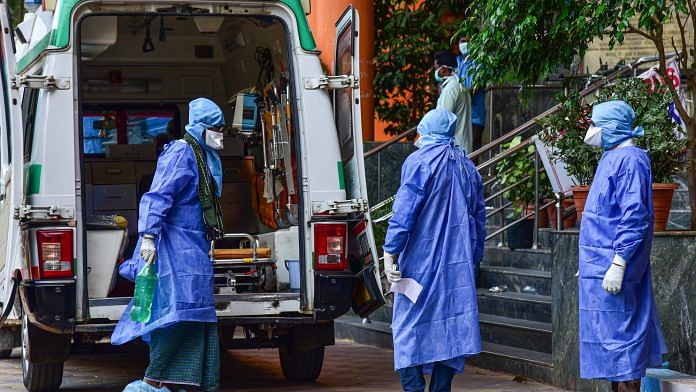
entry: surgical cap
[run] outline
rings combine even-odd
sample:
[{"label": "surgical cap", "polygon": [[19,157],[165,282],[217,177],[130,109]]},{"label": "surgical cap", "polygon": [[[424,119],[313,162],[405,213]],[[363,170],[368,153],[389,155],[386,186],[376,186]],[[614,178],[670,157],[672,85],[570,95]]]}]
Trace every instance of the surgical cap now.
[{"label": "surgical cap", "polygon": [[451,142],[454,136],[457,117],[451,112],[445,109],[435,109],[428,112],[423,118],[417,127],[417,131],[420,136],[418,144],[422,147],[432,144],[447,144]]},{"label": "surgical cap", "polygon": [[594,105],[592,115],[592,121],[595,126],[602,129],[602,148],[607,149],[614,147],[631,138],[644,135],[644,131],[642,127],[638,126],[633,129],[633,122],[635,118],[635,113],[631,106],[625,102],[620,100],[614,100]]}]

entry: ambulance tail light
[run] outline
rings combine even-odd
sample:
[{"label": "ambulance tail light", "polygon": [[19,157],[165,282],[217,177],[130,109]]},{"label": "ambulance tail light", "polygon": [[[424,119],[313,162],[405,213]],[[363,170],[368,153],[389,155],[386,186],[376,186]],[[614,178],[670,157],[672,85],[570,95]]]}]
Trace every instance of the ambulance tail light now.
[{"label": "ambulance tail light", "polygon": [[73,264],[73,231],[69,229],[60,229],[56,230],[40,230],[36,231],[37,250],[39,262],[38,270],[39,274],[38,279],[45,279],[70,278],[74,277]]},{"label": "ambulance tail light", "polygon": [[315,223],[313,227],[314,259],[314,266],[315,270],[324,270],[343,271],[347,269],[347,223]]}]

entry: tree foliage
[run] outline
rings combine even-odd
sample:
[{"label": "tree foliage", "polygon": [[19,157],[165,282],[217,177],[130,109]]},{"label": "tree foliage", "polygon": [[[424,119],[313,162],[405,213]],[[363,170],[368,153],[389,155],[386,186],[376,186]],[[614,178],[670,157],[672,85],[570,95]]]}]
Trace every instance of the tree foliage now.
[{"label": "tree foliage", "polygon": [[415,125],[426,112],[435,106],[437,89],[431,72],[434,52],[449,49],[451,36],[461,20],[455,20],[451,15],[461,14],[469,2],[462,0],[432,0],[428,1],[406,0],[375,0],[375,44],[376,48],[374,85],[376,100],[376,111],[379,119],[387,123],[386,132],[390,134],[397,134],[405,131]]}]

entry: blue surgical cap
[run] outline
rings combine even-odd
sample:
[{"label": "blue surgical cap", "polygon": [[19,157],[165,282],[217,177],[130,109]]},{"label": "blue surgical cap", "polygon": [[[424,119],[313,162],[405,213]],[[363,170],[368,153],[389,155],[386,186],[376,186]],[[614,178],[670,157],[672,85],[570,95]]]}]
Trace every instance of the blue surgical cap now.
[{"label": "blue surgical cap", "polygon": [[625,102],[620,100],[614,100],[594,105],[591,119],[595,126],[601,128],[602,148],[607,149],[617,146],[628,139],[644,135],[644,130],[640,126],[633,128],[633,122],[635,118],[635,113],[631,106]]},{"label": "blue surgical cap", "polygon": [[457,117],[451,112],[445,109],[435,109],[428,112],[423,118],[417,127],[417,131],[420,136],[419,146],[422,147],[432,144],[447,144],[451,142],[454,136]]},{"label": "blue surgical cap", "polygon": [[221,161],[218,153],[206,144],[202,133],[207,129],[224,125],[225,121],[223,112],[215,103],[206,98],[197,98],[189,103],[189,122],[185,129],[190,134],[198,141],[201,147],[206,152],[206,161],[217,186],[217,192],[220,197],[222,188],[222,172]]}]

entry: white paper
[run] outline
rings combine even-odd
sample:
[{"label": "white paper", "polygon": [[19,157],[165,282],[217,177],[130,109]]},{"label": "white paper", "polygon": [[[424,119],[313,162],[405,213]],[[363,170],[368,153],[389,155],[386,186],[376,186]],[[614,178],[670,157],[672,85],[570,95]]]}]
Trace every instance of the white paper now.
[{"label": "white paper", "polygon": [[417,300],[423,289],[423,286],[413,279],[409,278],[403,278],[396,282],[391,284],[390,292],[400,293],[406,296],[411,302],[415,304]]}]

